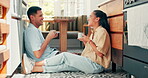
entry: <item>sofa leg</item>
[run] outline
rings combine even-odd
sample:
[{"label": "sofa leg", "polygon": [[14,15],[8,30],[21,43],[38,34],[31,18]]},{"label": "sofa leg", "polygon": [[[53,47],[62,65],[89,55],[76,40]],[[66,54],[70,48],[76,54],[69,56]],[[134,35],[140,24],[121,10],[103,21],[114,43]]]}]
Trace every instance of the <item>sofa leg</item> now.
[{"label": "sofa leg", "polygon": [[112,72],[116,72],[116,64],[112,62]]},{"label": "sofa leg", "polygon": [[83,43],[84,42],[80,41],[80,46],[81,50],[83,47]]}]

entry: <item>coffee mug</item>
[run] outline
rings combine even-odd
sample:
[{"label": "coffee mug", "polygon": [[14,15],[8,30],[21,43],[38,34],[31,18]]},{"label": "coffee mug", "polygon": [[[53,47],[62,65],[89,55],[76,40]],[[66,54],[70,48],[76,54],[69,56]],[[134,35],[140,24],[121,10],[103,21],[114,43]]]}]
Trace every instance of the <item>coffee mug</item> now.
[{"label": "coffee mug", "polygon": [[56,30],[51,30],[49,31],[54,31],[55,35],[57,32]]},{"label": "coffee mug", "polygon": [[79,32],[78,34],[78,38],[81,38],[83,33]]}]

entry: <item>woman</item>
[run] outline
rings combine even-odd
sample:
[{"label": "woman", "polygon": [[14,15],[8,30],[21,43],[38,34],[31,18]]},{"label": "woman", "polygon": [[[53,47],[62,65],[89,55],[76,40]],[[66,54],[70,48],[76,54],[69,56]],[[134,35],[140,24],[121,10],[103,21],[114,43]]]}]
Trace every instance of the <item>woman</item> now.
[{"label": "woman", "polygon": [[[81,55],[81,56],[73,54],[67,52],[63,52],[63,53],[57,55],[50,58],[46,59],[42,61],[36,62],[35,63],[33,62],[25,56],[24,58],[27,60],[25,63],[28,62],[28,69],[26,73],[37,72],[52,72],[69,71],[81,71],[87,73],[98,73],[103,71],[105,69],[103,68],[108,68],[110,64],[111,58],[111,47],[110,43],[109,30],[110,30],[109,25],[107,19],[107,15],[103,12],[99,10],[94,10],[91,14],[89,19],[88,20],[88,27],[89,25],[92,29],[92,32],[90,36],[91,37],[88,37],[84,35],[82,36],[84,37],[78,39],[83,42],[85,45],[85,47]],[[27,65],[26,66],[27,68]]]}]

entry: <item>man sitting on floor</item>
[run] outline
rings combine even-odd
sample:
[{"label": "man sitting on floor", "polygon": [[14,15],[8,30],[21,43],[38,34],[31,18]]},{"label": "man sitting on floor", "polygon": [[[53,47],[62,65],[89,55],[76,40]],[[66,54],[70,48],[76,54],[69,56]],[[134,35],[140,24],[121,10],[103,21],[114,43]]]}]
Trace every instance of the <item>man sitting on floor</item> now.
[{"label": "man sitting on floor", "polygon": [[[50,31],[45,40],[43,37],[42,33],[39,29],[38,30],[39,26],[43,25],[43,14],[40,7],[34,6],[32,7],[30,7],[27,12],[28,17],[30,21],[30,23],[28,27],[24,32],[24,37],[25,47],[25,51],[28,57],[29,57],[35,61],[36,62],[41,61],[47,58],[51,58],[50,57],[55,55],[59,52],[54,48],[50,48],[50,46],[48,45],[51,40],[52,39],[58,36],[59,35],[55,32],[57,31]],[[26,68],[25,67],[26,72],[31,73],[27,71],[29,71],[30,70]]]}]

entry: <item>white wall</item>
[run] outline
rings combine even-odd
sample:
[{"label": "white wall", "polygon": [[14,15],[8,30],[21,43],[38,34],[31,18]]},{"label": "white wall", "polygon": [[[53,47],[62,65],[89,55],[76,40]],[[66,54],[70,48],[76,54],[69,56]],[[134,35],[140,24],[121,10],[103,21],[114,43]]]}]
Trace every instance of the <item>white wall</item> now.
[{"label": "white wall", "polygon": [[[9,59],[7,62],[7,75],[9,75],[9,76],[13,74],[13,73],[19,65],[21,63],[21,59],[22,45],[22,40],[20,40],[20,37],[22,37],[22,33],[20,29],[21,29],[22,26],[20,26],[20,21],[16,20],[17,19],[12,19],[11,17],[14,13],[14,7],[13,2],[14,0],[10,0],[10,6],[9,10],[7,14],[7,22],[9,25],[9,29],[10,27],[9,31],[10,31],[8,36],[7,39],[7,46],[9,50],[10,54],[10,58]],[[21,0],[15,0],[18,1],[17,4],[19,4],[19,1],[21,2]],[[20,7],[21,6],[17,6],[16,8]],[[16,9],[19,11],[20,11],[20,9]],[[16,10],[15,12],[17,12]]]},{"label": "white wall", "polygon": [[[54,1],[54,15],[57,16],[61,16],[61,10],[60,7],[61,9],[60,3],[61,5],[61,1]],[[57,9],[58,9],[58,10],[57,11]]]},{"label": "white wall", "polygon": [[86,0],[85,4],[84,5],[84,16],[86,14],[88,17],[92,11],[98,9],[99,0]]}]

